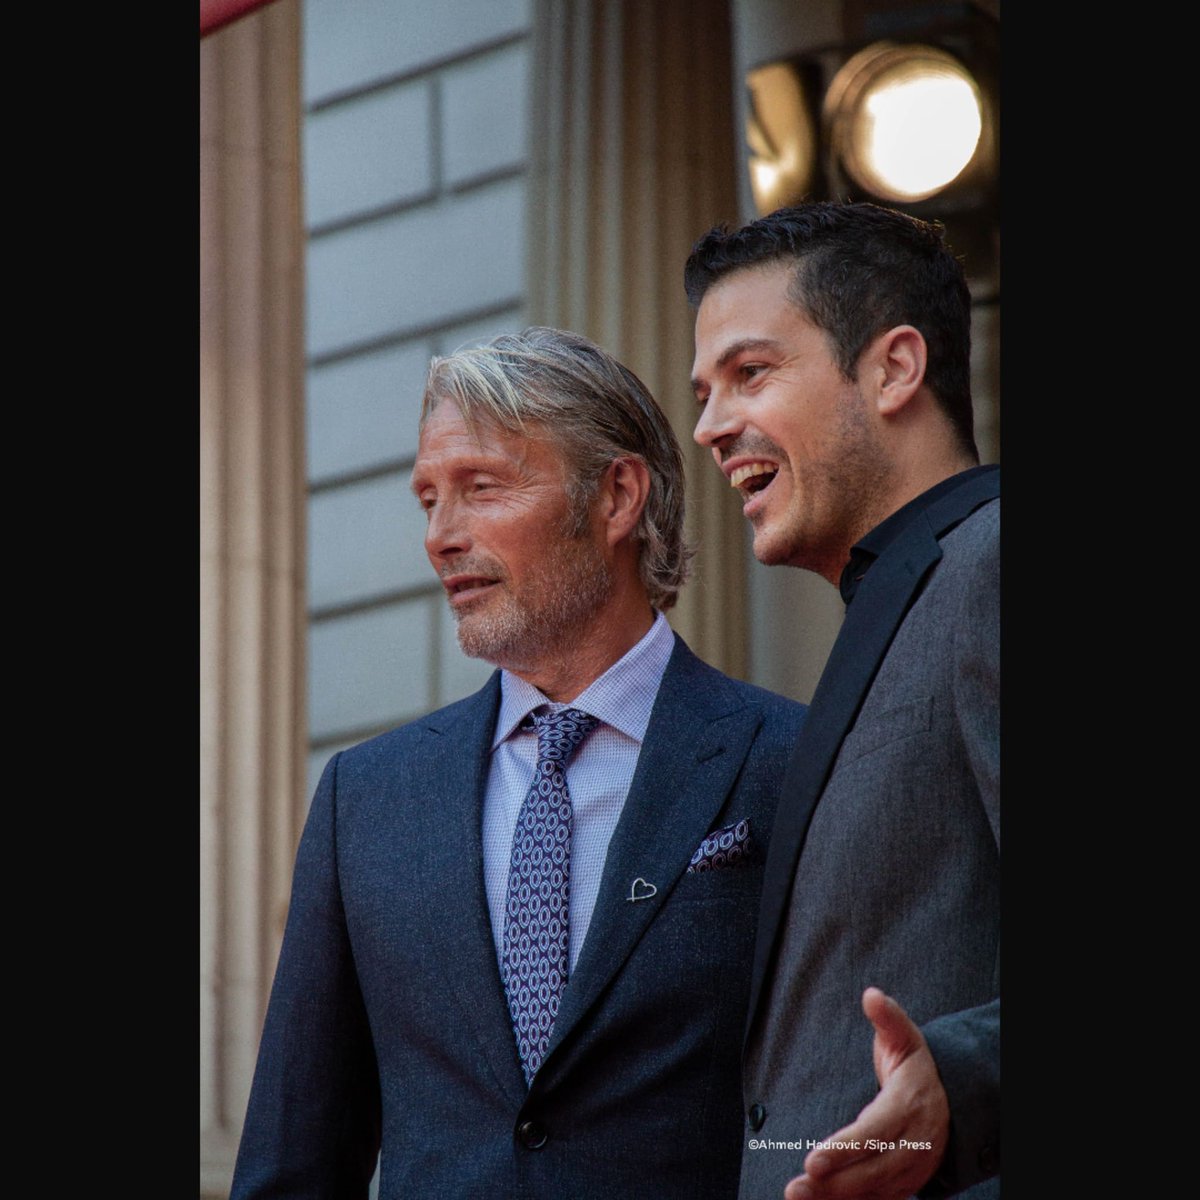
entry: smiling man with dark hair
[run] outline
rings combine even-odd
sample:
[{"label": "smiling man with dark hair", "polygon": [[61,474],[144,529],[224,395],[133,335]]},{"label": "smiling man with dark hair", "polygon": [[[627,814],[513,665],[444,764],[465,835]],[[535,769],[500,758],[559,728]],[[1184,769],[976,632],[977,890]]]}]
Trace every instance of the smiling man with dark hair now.
[{"label": "smiling man with dark hair", "polygon": [[736,231],[714,229],[697,243],[685,271],[685,287],[697,313],[693,387],[701,410],[694,434],[741,497],[758,561],[813,570],[839,589],[848,609],[784,783],[763,888],[745,1058],[742,1200],[805,1200],[999,1195],[999,468],[978,466],[969,387],[970,299],[962,271],[934,226],[873,205],[817,203],[782,210]]}]

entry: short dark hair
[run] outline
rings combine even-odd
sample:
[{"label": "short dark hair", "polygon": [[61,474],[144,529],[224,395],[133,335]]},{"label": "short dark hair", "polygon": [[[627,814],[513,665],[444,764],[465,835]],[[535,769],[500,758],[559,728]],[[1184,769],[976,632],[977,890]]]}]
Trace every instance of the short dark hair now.
[{"label": "short dark hair", "polygon": [[531,424],[542,429],[556,442],[575,474],[567,481],[575,534],[583,532],[603,473],[615,459],[632,454],[646,463],[651,489],[638,524],[639,573],[652,605],[663,612],[671,607],[688,576],[693,550],[684,538],[684,480],[682,452],[667,417],[640,379],[610,354],[579,334],[546,327],[530,327],[518,334],[503,334],[480,346],[461,348],[449,357],[434,357],[429,367],[420,418],[422,426],[436,405],[447,398],[456,404],[468,426],[487,421],[511,433],[527,435]]},{"label": "short dark hair", "polygon": [[839,368],[846,379],[853,379],[860,356],[873,338],[895,326],[909,324],[920,330],[928,347],[925,381],[951,423],[963,447],[976,457],[970,382],[970,296],[962,267],[944,242],[944,227],[869,203],[812,202],[781,209],[732,232],[726,224],[712,229],[695,244],[685,267],[684,281],[689,303],[697,308],[708,289],[723,276],[744,268],[779,261],[797,263],[788,297],[829,337]]}]

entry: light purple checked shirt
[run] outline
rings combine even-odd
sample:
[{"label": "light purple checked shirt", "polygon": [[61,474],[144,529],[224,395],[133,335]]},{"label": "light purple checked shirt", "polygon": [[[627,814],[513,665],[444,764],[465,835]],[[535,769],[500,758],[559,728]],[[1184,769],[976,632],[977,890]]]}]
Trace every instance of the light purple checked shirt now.
[{"label": "light purple checked shirt", "polygon": [[567,767],[566,776],[574,813],[570,860],[569,970],[574,971],[595,906],[607,851],[628,794],[658,689],[674,646],[674,634],[660,612],[646,636],[569,704],[553,703],[534,686],[505,670],[501,676],[501,701],[493,740],[490,768],[484,800],[482,833],[486,892],[498,963],[502,954],[505,907],[513,837],[519,811],[530,786],[537,763],[537,734],[518,728],[526,715],[544,704],[554,711],[572,707],[595,716],[602,722],[586,738]]}]

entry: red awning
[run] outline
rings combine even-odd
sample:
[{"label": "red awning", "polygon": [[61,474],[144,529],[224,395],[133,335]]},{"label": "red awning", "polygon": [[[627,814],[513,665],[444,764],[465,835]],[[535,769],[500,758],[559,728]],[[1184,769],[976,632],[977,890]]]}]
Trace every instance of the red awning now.
[{"label": "red awning", "polygon": [[274,1],[272,0],[200,0],[200,36],[204,37],[239,18]]}]

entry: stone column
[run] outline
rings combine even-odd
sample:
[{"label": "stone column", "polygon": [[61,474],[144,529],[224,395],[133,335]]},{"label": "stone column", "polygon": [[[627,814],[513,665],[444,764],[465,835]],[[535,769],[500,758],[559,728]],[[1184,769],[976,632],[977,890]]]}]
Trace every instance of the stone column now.
[{"label": "stone column", "polygon": [[304,701],[303,236],[299,188],[300,0],[281,0],[201,41],[201,227],[200,234],[201,630],[201,1195],[227,1195],[287,904],[292,864],[303,816]]},{"label": "stone column", "polygon": [[667,413],[685,450],[689,536],[700,545],[693,576],[670,615],[673,625],[701,656],[735,676],[746,670],[744,518],[709,455],[691,440],[696,414],[689,383],[693,352],[693,318],[682,288],[683,265],[694,241],[715,222],[738,219],[729,10],[725,0],[535,0],[529,220],[529,313],[531,321],[571,329],[597,341],[638,373]]}]

